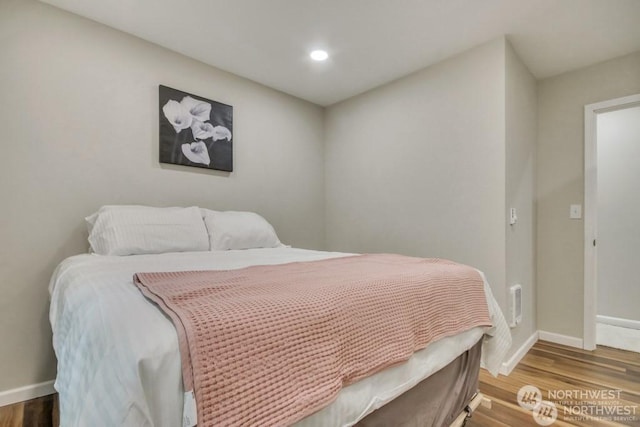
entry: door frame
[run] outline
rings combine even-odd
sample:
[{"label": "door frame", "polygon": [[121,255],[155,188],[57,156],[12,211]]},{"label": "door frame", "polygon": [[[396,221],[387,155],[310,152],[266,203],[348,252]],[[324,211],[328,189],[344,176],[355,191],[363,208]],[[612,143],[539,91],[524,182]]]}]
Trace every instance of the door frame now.
[{"label": "door frame", "polygon": [[584,133],[585,138],[584,155],[584,203],[585,207],[584,216],[584,314],[583,348],[588,351],[596,348],[597,284],[597,248],[595,244],[597,237],[597,115],[601,113],[625,109],[640,105],[640,94],[638,94],[586,105],[584,109],[585,126]]}]

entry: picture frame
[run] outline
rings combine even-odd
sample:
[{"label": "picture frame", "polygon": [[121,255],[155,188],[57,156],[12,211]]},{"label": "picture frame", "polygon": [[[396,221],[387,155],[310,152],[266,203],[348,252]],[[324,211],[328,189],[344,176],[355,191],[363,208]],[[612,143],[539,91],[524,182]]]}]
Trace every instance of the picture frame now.
[{"label": "picture frame", "polygon": [[159,163],[174,164],[229,172],[233,172],[233,110],[232,106],[163,85],[159,85]]}]

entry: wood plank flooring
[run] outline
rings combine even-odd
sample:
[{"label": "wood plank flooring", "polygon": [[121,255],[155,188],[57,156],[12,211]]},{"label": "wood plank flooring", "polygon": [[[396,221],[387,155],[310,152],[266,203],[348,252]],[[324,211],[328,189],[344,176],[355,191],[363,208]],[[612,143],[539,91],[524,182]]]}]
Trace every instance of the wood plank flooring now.
[{"label": "wood plank flooring", "polygon": [[59,425],[58,410],[58,403],[57,394],[22,402],[0,408],[0,427],[51,427]]},{"label": "wood plank flooring", "polygon": [[[518,406],[517,391],[524,385],[535,385],[542,393],[543,399],[554,403],[558,411],[557,421],[550,425],[559,427],[572,426],[635,426],[640,427],[640,354],[600,346],[594,351],[587,351],[541,341],[539,340],[508,377],[501,376],[496,379],[483,370],[480,376],[480,390],[492,400],[492,409],[480,407],[467,423],[467,427],[540,426],[534,420],[531,412]],[[580,391],[590,391],[609,390],[602,398],[592,399]],[[621,407],[617,413],[624,419],[615,421],[613,415],[607,415],[603,412],[616,407]],[[573,393],[568,398],[566,392]],[[587,415],[594,415],[590,419]]]},{"label": "wood plank flooring", "polygon": [[[640,427],[640,354],[598,346],[597,350],[591,352],[539,341],[522,360],[509,377],[502,376],[494,378],[484,370],[480,374],[480,390],[493,401],[491,410],[480,406],[465,426],[470,427],[513,427],[540,426],[533,419],[531,412],[520,407],[517,402],[517,392],[523,385],[532,385],[539,388],[545,400],[550,400],[557,404],[558,418],[552,425],[556,427],[579,426],[611,427],[626,426]],[[604,400],[605,404],[599,407],[618,405],[633,410],[636,414],[628,414],[632,419],[618,422],[602,419],[605,415],[596,416],[597,419],[588,419],[569,413],[565,414],[565,408],[573,409],[577,406],[584,406],[585,401],[577,405],[562,405],[568,400],[575,401],[581,399],[548,399],[550,391],[573,391],[575,390],[620,390],[619,398]],[[49,427],[58,425],[57,395],[53,395],[0,408],[0,427]],[[593,405],[586,405],[587,409]]]}]

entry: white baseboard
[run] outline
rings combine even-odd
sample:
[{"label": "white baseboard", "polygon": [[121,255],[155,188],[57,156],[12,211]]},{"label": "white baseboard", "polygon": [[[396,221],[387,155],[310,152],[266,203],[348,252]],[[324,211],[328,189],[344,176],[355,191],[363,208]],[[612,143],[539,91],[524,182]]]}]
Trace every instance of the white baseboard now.
[{"label": "white baseboard", "polygon": [[626,328],[640,330],[640,321],[620,318],[613,317],[600,315],[596,316],[597,323],[599,323]]},{"label": "white baseboard", "polygon": [[555,333],[544,331],[539,331],[539,339],[544,341],[548,341],[554,343],[582,349],[583,347],[583,340],[584,339]]},{"label": "white baseboard", "polygon": [[597,323],[596,328],[596,344],[634,352],[640,352],[640,330],[601,323]]},{"label": "white baseboard", "polygon": [[56,392],[54,388],[54,380],[26,386],[0,392],[0,407],[9,405],[52,394]]},{"label": "white baseboard", "polygon": [[508,376],[513,370],[516,366],[521,360],[529,351],[538,340],[539,338],[539,333],[540,332],[536,331],[528,338],[518,350],[514,353],[510,359],[503,363],[500,369],[500,374]]}]

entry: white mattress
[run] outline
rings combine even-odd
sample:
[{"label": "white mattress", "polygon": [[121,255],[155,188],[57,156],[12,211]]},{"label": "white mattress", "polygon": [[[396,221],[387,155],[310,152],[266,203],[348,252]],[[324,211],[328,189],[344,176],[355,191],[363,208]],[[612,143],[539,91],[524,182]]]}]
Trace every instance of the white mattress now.
[{"label": "white mattress", "polygon": [[[60,394],[61,426],[107,425],[140,426],[177,426],[182,424],[183,394],[180,359],[176,332],[170,320],[152,304],[145,299],[132,282],[133,273],[140,272],[218,269],[235,269],[252,265],[314,260],[344,256],[349,254],[313,251],[291,248],[276,248],[235,251],[198,252],[120,257],[81,255],[69,258],[60,264],[53,275],[49,289],[51,296],[50,319],[53,331],[53,344],[58,360],[58,374],[54,385]],[[299,422],[298,426],[349,426],[443,367],[470,348],[487,332],[483,346],[483,364],[495,374],[510,345],[509,330],[485,280],[485,289],[494,326],[491,331],[475,328],[464,333],[437,341],[417,353],[407,362],[385,370],[343,389],[332,404]]]}]

